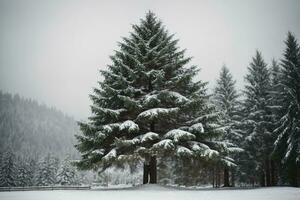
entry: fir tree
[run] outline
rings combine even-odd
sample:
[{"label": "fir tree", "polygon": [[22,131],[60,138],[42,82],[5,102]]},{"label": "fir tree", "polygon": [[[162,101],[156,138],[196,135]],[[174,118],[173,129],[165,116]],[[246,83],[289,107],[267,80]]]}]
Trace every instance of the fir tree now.
[{"label": "fir tree", "polygon": [[250,64],[248,68],[248,73],[245,78],[247,83],[245,87],[245,92],[244,111],[245,117],[244,121],[245,141],[245,148],[247,155],[244,165],[248,174],[254,182],[259,178],[260,186],[270,185],[270,154],[272,150],[272,136],[270,128],[271,124],[271,115],[269,107],[270,100],[270,74],[268,70],[267,65],[264,61],[260,52],[257,51],[255,56]]},{"label": "fir tree", "polygon": [[289,32],[287,38],[285,42],[286,46],[284,53],[284,58],[281,65],[282,67],[282,78],[280,79],[280,83],[283,87],[283,91],[281,96],[282,100],[282,116],[279,122],[279,126],[275,131],[278,135],[277,139],[276,139],[274,152],[281,160],[284,165],[288,171],[289,181],[291,185],[296,186],[300,185],[299,180],[300,156],[300,49],[299,45],[296,39],[293,34]]},{"label": "fir tree", "polygon": [[[275,131],[279,124],[280,119],[282,115],[282,100],[281,96],[283,95],[283,88],[280,82],[280,81],[282,77],[281,69],[278,63],[274,58],[272,62],[270,70],[271,88],[269,94],[270,92],[270,102],[269,107],[271,111],[272,115],[271,125],[272,135],[272,141],[275,141],[279,134]],[[275,161],[274,156],[273,156],[271,160],[270,168],[271,184],[273,186],[277,184],[281,167],[280,162]]]},{"label": "fir tree", "polygon": [[0,187],[12,187],[17,185],[17,181],[16,177],[17,171],[15,159],[15,156],[10,148],[7,151],[3,153],[1,161],[0,170]]},{"label": "fir tree", "polygon": [[17,182],[17,186],[23,186],[21,187],[28,186],[29,184],[29,179],[30,181],[29,174],[29,167],[28,163],[29,164],[26,159],[23,159],[19,157],[17,160],[17,172],[16,174],[17,178],[16,176]]},{"label": "fir tree", "polygon": [[76,147],[82,154],[82,158],[77,164],[80,169],[104,169],[113,165],[123,164],[127,162],[144,161],[144,183],[157,183],[156,157],[168,152],[171,155],[192,157],[196,155],[202,159],[215,158],[232,161],[226,157],[219,158],[219,151],[227,150],[227,146],[223,142],[213,140],[221,133],[217,129],[216,123],[217,117],[213,112],[213,108],[207,104],[206,83],[192,81],[198,71],[195,66],[187,66],[191,58],[186,58],[183,51],[177,46],[178,40],[174,40],[158,19],[150,11],[139,25],[133,25],[133,32],[119,44],[120,48],[111,58],[112,64],[108,66],[108,70],[101,71],[105,81],[99,82],[100,88],[94,88],[94,94],[90,95],[93,102],[91,108],[93,115],[89,118],[89,122],[79,122],[80,127],[83,134],[77,136],[79,143]]},{"label": "fir tree", "polygon": [[51,154],[49,154],[43,158],[38,164],[38,168],[35,181],[36,185],[41,186],[47,186],[52,185],[56,183],[57,163],[57,159],[54,158],[49,155]]},{"label": "fir tree", "polygon": [[27,182],[28,186],[32,186],[37,185],[35,182],[35,180],[36,172],[38,168],[37,164],[37,160],[33,158],[29,158],[28,161],[28,174],[27,178],[28,178]]},{"label": "fir tree", "polygon": [[76,185],[77,183],[77,177],[76,170],[73,165],[72,165],[69,157],[66,157],[61,164],[60,168],[58,169],[57,178],[57,183],[61,185]]},{"label": "fir tree", "polygon": [[[239,113],[240,107],[240,103],[238,100],[239,96],[235,87],[235,82],[227,67],[224,65],[221,70],[217,84],[214,90],[213,101],[217,108],[220,113],[220,124],[224,127],[225,133],[222,139],[226,141],[235,145],[239,144],[241,142],[242,136],[240,129],[239,131],[240,118]],[[226,187],[230,186],[229,179],[229,170],[226,165],[224,168],[224,186]],[[232,185],[234,185],[234,172],[232,168]],[[242,151],[242,149],[237,148],[235,152]]]}]

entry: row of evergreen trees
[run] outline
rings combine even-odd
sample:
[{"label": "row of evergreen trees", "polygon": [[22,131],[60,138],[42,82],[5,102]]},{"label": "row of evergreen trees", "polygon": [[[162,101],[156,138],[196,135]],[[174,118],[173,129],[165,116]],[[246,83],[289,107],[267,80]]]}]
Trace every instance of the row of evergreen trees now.
[{"label": "row of evergreen trees", "polygon": [[199,174],[203,174],[206,178],[201,180],[212,179],[215,186],[220,186],[222,176],[224,186],[234,185],[236,179],[241,183],[248,183],[264,185],[275,185],[280,177],[281,183],[288,182],[292,185],[298,185],[299,181],[300,119],[300,53],[298,42],[292,34],[288,33],[284,57],[279,63],[273,61],[271,67],[267,66],[260,52],[257,51],[248,69],[248,73],[245,78],[246,84],[244,91],[240,93],[235,89],[235,82],[226,67],[223,67],[214,93],[210,99],[206,87],[207,83],[200,81],[195,82],[194,78],[200,71],[194,66],[187,66],[191,59],[184,56],[185,50],[181,50],[177,45],[178,41],[173,38],[153,13],[149,12],[139,25],[133,25],[133,32],[119,43],[120,48],[111,58],[112,64],[108,66],[108,70],[100,71],[104,79],[90,96],[93,103],[91,109],[93,114],[87,122],[79,122],[82,134],[77,135],[78,142],[76,146],[82,156],[77,165],[80,169],[92,169],[101,171],[114,165],[121,166],[128,162],[131,166],[143,162],[143,183],[156,183],[157,180],[181,184],[198,184]]},{"label": "row of evergreen trees", "polygon": [[26,186],[39,186],[62,185],[75,185],[82,184],[84,180],[82,178],[76,169],[71,163],[70,157],[66,157],[65,159],[61,161],[57,158],[52,156],[49,154],[44,157],[33,159],[35,158],[26,158],[23,156],[17,156],[10,150],[0,154],[0,187],[12,187],[17,186],[21,187]]},{"label": "row of evergreen trees", "polygon": [[[299,45],[293,35],[289,31],[286,41],[286,48],[282,59],[279,63],[273,60],[269,68],[258,50],[248,68],[248,73],[245,78],[246,84],[245,89],[239,94],[235,88],[235,82],[226,67],[222,68],[218,82],[214,92],[214,101],[216,106],[221,113],[221,123],[227,127],[226,135],[225,139],[239,144],[245,151],[235,158],[238,163],[240,182],[249,182],[253,184],[258,183],[262,186],[269,186],[286,183],[297,187],[300,183],[299,169],[300,170],[299,160],[300,152],[300,128],[299,118],[300,104],[300,52]],[[239,95],[244,98],[240,101]],[[223,185],[228,185],[225,181]],[[224,176],[227,172],[225,169]]]}]

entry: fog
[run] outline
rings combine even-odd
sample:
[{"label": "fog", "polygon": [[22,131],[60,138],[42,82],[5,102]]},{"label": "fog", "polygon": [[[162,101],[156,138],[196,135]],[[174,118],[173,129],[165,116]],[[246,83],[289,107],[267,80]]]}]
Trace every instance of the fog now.
[{"label": "fog", "polygon": [[262,52],[266,62],[270,63],[272,58],[280,59],[284,48],[284,41],[287,31],[292,31],[300,40],[300,0],[284,0],[278,1],[272,0],[252,0],[242,1],[236,0],[216,1],[132,0],[123,1],[77,0],[50,0],[46,1],[34,0],[0,0],[0,89],[6,92],[17,93],[22,96],[35,99],[42,103],[53,106],[78,119],[85,119],[89,114],[89,106],[91,102],[87,96],[102,78],[99,73],[98,69],[105,69],[110,62],[109,57],[117,47],[117,43],[124,36],[128,36],[131,30],[131,25],[139,22],[148,10],[152,10],[163,22],[170,33],[176,33],[175,38],[180,39],[179,46],[187,49],[187,55],[194,56],[191,64],[195,64],[201,68],[198,79],[209,81],[209,87],[212,88],[222,65],[226,64],[237,81],[238,87],[242,88],[248,64],[257,49]]}]

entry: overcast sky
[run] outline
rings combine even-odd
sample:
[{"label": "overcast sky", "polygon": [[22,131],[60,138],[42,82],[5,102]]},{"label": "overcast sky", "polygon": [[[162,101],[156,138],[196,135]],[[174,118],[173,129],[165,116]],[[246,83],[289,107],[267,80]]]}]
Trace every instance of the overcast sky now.
[{"label": "overcast sky", "polygon": [[97,0],[50,0],[46,1],[38,0],[0,0],[0,89],[5,92],[18,93],[24,97],[30,98],[57,108],[79,120],[89,116],[89,107],[91,103],[88,96],[101,78],[98,69],[105,69],[110,62],[109,57],[117,47],[117,42],[131,31],[131,24],[138,23],[148,10],[152,10],[163,22],[170,33],[176,33],[176,38],[180,39],[179,46],[187,49],[187,55],[195,57],[191,64],[196,64],[202,69],[198,78],[210,82],[209,88],[213,87],[221,66],[226,64],[237,81],[238,87],[242,88],[248,65],[256,49],[260,50],[268,64],[272,58],[280,59],[284,46],[284,40],[289,29],[300,39],[300,0],[294,0],[250,0],[246,1],[234,0],[205,1],[173,0],[109,0],[105,1]]}]

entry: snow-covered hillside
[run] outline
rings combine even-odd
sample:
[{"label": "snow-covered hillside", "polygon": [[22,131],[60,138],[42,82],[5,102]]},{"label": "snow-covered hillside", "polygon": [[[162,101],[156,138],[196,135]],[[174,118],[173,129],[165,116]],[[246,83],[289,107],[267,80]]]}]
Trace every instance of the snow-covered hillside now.
[{"label": "snow-covered hillside", "polygon": [[136,189],[113,190],[109,190],[101,191],[103,190],[80,191],[48,191],[4,192],[0,192],[0,199],[5,200],[41,200],[39,199],[48,200],[101,200],[107,199],[112,200],[120,200],[118,199],[127,200],[151,200],[190,200],[300,200],[300,188],[284,187],[276,187],[253,189],[238,189],[230,190],[232,189],[208,190],[179,190],[167,188],[155,185],[148,185],[135,188]]}]

